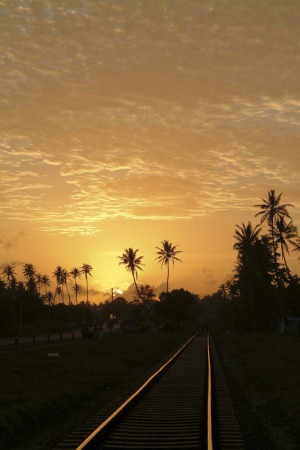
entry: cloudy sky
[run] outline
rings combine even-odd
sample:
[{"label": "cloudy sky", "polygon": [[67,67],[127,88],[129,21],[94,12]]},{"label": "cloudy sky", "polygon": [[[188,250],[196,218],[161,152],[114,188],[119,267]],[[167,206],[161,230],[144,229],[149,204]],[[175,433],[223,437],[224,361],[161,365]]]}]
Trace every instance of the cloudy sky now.
[{"label": "cloudy sky", "polygon": [[[130,246],[144,256],[145,270],[139,274],[139,281],[158,287],[166,282],[166,273],[155,260],[155,247],[166,238],[182,250],[181,259],[171,270],[170,288],[183,287],[201,295],[213,292],[232,275],[236,254],[232,249],[235,225],[250,221],[257,224],[255,204],[260,203],[270,189],[283,194],[282,201],[295,205],[290,212],[295,223],[300,229],[300,4],[298,0],[90,0],[0,0],[1,26],[0,264],[32,262],[40,272],[50,275],[58,264],[70,269],[88,262],[93,266],[92,285],[95,291],[107,291],[113,288],[127,289],[131,283],[130,275],[118,263],[117,256]],[[299,262],[294,252],[289,258],[292,269],[299,274]]]}]

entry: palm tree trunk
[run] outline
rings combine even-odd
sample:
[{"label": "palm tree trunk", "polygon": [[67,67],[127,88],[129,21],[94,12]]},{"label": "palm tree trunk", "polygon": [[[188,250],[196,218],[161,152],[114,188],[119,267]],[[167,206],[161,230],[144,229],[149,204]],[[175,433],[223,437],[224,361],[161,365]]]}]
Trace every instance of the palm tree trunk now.
[{"label": "palm tree trunk", "polygon": [[68,296],[69,302],[69,307],[71,304],[71,299],[68,287],[67,282],[66,280],[66,288]]},{"label": "palm tree trunk", "polygon": [[290,274],[290,270],[287,264],[287,263],[284,250],[283,245],[281,242],[281,249],[282,257],[284,261],[285,266],[288,273],[289,274]]},{"label": "palm tree trunk", "polygon": [[254,335],[256,332],[256,319],[255,315],[256,316],[255,312],[254,297],[253,290],[251,287],[250,295],[251,299],[252,311],[252,324]]},{"label": "palm tree trunk", "polygon": [[86,273],[85,275],[86,279],[86,283],[87,297],[87,303],[88,301],[88,278]]},{"label": "palm tree trunk", "polygon": [[51,301],[49,298],[48,305],[48,319],[50,322],[51,316]]},{"label": "palm tree trunk", "polygon": [[167,294],[169,290],[169,261],[168,259],[167,266]]},{"label": "palm tree trunk", "polygon": [[138,295],[142,302],[143,302],[143,300],[141,296],[141,294],[138,288],[134,274],[134,273],[132,270],[132,274],[136,290],[138,294]]},{"label": "palm tree trunk", "polygon": [[74,278],[75,292],[74,290],[75,294],[75,299],[76,305],[78,303],[77,300],[77,295],[76,286],[77,282],[76,284],[76,278],[77,278],[75,274]]},{"label": "palm tree trunk", "polygon": [[274,222],[273,224],[274,219],[272,217],[271,227],[271,231],[273,247],[274,268],[275,270],[275,278],[277,286],[278,288],[279,286],[278,271],[277,262],[276,247],[274,231]]}]

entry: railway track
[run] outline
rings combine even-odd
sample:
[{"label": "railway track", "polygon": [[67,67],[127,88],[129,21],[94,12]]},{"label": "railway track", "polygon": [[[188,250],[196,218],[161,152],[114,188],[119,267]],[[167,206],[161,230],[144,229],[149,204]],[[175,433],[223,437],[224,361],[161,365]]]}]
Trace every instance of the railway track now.
[{"label": "railway track", "polygon": [[244,445],[222,368],[212,339],[206,337],[195,335],[137,389],[132,393],[126,393],[123,401],[110,404],[52,450],[87,450],[112,449],[116,450],[127,449],[158,449],[165,450],[169,449],[226,450],[246,450]]}]

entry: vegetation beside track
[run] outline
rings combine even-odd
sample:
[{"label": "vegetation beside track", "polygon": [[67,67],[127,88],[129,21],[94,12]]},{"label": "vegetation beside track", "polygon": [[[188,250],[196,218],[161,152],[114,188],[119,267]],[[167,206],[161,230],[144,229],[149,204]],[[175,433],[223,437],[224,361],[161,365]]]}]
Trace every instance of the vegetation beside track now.
[{"label": "vegetation beside track", "polygon": [[[167,333],[157,331],[125,336],[120,333],[107,334],[102,338],[64,343],[54,343],[50,346],[40,345],[30,350],[26,347],[19,346],[17,350],[1,354],[0,401],[0,422],[1,448],[12,450],[30,448],[34,450],[50,449],[76,426],[116,396],[131,383],[173,351],[191,335],[190,329]],[[48,356],[49,353],[58,353],[60,357]]]},{"label": "vegetation beside track", "polygon": [[[277,333],[258,333],[256,334],[246,334],[242,335],[234,334],[231,336],[222,336],[221,341],[246,371],[255,390],[259,394],[261,401],[261,405],[264,411],[265,417],[269,417],[283,429],[287,431],[292,437],[295,442],[300,442],[300,385],[299,381],[300,367],[300,338],[287,335],[281,335]],[[217,342],[220,342],[220,337],[217,337]],[[254,435],[257,430],[253,430]]]}]

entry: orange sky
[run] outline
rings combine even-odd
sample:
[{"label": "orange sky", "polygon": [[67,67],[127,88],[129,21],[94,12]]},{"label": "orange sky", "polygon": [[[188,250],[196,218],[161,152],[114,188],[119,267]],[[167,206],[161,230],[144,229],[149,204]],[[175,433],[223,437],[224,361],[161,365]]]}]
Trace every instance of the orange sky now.
[{"label": "orange sky", "polygon": [[[283,202],[295,205],[291,212],[295,225],[300,226],[300,150],[300,64],[299,53],[300,31],[300,5],[298,0],[272,1],[174,0],[76,0],[61,2],[53,0],[3,0],[1,4],[1,92],[0,207],[0,263],[16,263],[19,271],[24,262],[32,262],[40,272],[50,275],[58,264],[68,269],[88,263],[94,267],[91,283],[97,300],[113,287],[127,290],[133,280],[116,259],[128,247],[139,248],[146,264],[138,280],[158,287],[166,282],[166,273],[154,259],[156,246],[165,238],[180,247],[182,262],[171,268],[170,288],[183,287],[201,295],[213,292],[231,276],[236,256],[232,249],[235,225],[250,221],[257,223],[254,206],[272,189],[283,193]],[[294,253],[289,258],[292,269],[299,274],[300,263]]]}]

